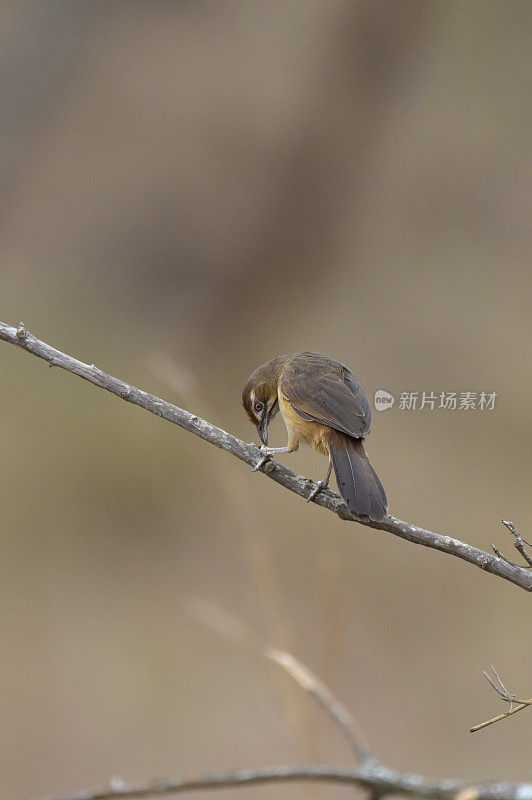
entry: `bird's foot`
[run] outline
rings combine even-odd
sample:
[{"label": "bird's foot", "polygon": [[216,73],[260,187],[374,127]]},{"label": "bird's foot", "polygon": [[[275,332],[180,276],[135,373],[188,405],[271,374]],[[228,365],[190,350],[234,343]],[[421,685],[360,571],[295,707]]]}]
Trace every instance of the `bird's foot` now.
[{"label": "bird's foot", "polygon": [[259,449],[263,456],[252,468],[252,471],[258,471],[265,463],[271,459],[273,455],[277,452],[275,448],[270,448],[264,445],[260,445]]},{"label": "bird's foot", "polygon": [[286,452],[287,448],[281,447],[274,448],[263,445],[262,444],[259,448],[262,454],[267,457],[271,457],[278,453],[282,452]]},{"label": "bird's foot", "polygon": [[319,480],[316,484],[314,488],[310,493],[306,501],[307,502],[314,500],[321,490],[328,487],[328,480]]}]

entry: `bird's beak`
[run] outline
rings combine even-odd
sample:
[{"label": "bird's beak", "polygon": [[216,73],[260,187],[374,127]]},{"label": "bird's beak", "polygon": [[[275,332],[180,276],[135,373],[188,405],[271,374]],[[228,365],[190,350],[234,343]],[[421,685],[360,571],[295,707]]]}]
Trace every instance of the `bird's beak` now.
[{"label": "bird's beak", "polygon": [[268,442],[268,416],[266,408],[263,415],[259,425],[257,425],[257,429],[260,439],[265,446]]}]

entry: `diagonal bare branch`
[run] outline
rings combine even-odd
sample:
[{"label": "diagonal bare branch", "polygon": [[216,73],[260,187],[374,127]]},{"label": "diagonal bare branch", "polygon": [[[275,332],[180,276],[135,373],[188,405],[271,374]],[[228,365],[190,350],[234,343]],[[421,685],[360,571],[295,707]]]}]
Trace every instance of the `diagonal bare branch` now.
[{"label": "diagonal bare branch", "polygon": [[470,732],[476,732],[480,730],[504,719],[532,705],[532,698],[528,700],[510,708],[509,710],[494,717],[484,722],[470,728]]},{"label": "diagonal bare branch", "polygon": [[[229,452],[254,468],[264,456],[256,445],[244,442],[207,421],[156,396],[135,387],[102,371],[93,364],[86,364],[54,348],[30,334],[21,323],[17,329],[0,321],[0,338],[44,360],[51,366],[57,366],[79,376],[93,384],[178,425],[212,444]],[[411,542],[429,547],[459,558],[483,570],[500,577],[528,591],[532,591],[532,575],[525,568],[509,563],[503,559],[452,537],[432,532],[388,515],[382,522],[374,522],[365,518],[353,517],[338,494],[328,489],[319,492],[313,502],[336,514],[342,519],[358,522],[369,527],[387,532]],[[314,482],[294,472],[278,462],[269,461],[260,466],[260,471],[279,484],[306,499],[316,486]]]}]

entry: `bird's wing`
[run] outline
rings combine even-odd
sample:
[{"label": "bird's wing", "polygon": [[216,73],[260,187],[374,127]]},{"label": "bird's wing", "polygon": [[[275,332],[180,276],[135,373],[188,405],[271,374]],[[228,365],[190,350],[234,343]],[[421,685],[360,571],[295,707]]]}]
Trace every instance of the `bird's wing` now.
[{"label": "bird's wing", "polygon": [[299,416],[306,420],[312,420],[332,427],[353,437],[364,437],[369,434],[371,425],[371,410],[363,388],[353,374],[343,365],[323,357],[319,359],[296,359],[285,368],[281,378],[280,387],[282,394]]}]

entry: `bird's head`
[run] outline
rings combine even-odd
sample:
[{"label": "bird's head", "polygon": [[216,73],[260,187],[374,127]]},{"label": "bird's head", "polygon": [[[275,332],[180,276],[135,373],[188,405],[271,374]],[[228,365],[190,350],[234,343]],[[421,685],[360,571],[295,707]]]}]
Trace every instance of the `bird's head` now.
[{"label": "bird's head", "polygon": [[266,445],[268,441],[268,424],[279,410],[278,397],[278,387],[280,374],[288,356],[281,356],[258,367],[250,376],[245,385],[242,394],[242,403],[249,418],[256,427],[261,441]]}]

